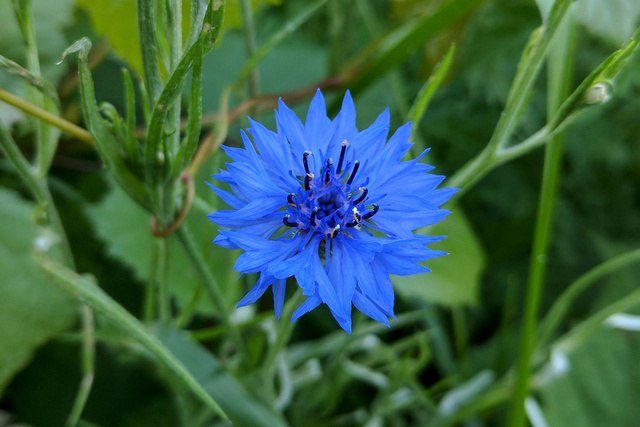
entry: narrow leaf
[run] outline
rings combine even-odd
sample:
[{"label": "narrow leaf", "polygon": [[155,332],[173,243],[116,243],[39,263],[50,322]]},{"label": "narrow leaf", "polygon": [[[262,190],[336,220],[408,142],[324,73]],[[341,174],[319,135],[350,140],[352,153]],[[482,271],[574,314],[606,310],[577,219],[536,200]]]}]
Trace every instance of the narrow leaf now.
[{"label": "narrow leaf", "polygon": [[441,61],[437,64],[428,80],[421,88],[414,102],[409,111],[408,116],[412,123],[412,135],[414,135],[419,124],[430,101],[446,75],[451,64],[455,50],[455,46],[452,45]]},{"label": "narrow leaf", "polygon": [[154,2],[147,0],[136,0],[139,36],[142,58],[142,62],[144,74],[144,81],[148,96],[148,101],[150,105],[154,105],[161,91],[161,81],[158,68],[156,38],[154,22]]},{"label": "narrow leaf", "polygon": [[92,308],[109,317],[114,323],[122,328],[157,357],[159,361],[163,364],[214,412],[224,418],[228,418],[225,413],[216,402],[177,358],[154,336],[150,333],[141,322],[115,301],[92,281],[84,278],[66,267],[53,261],[41,253],[36,253],[35,258],[37,263],[56,280],[63,289],[74,295]]},{"label": "narrow leaf", "polygon": [[264,57],[268,55],[286,36],[295,31],[303,24],[322,6],[328,1],[326,0],[318,0],[304,9],[296,16],[290,20],[255,52],[252,56],[247,59],[240,72],[237,81],[238,86],[244,80],[249,77],[254,69]]},{"label": "narrow leaf", "polygon": [[87,56],[91,46],[89,39],[84,38],[77,41],[63,53],[63,60],[68,54],[78,52],[79,83],[83,114],[89,130],[93,138],[96,148],[107,168],[113,175],[119,183],[130,195],[133,199],[143,207],[147,206],[145,189],[141,181],[127,168],[120,153],[120,144],[111,133],[102,117],[96,101],[93,81],[87,60]]},{"label": "narrow leaf", "polygon": [[182,144],[178,149],[177,158],[174,164],[174,169],[172,175],[177,176],[190,162],[198,146],[201,128],[202,114],[202,67],[203,59],[202,44],[200,44],[200,50],[194,57],[193,68],[191,78],[191,85],[188,115],[185,141]]},{"label": "narrow leaf", "polygon": [[483,0],[454,0],[444,4],[434,13],[428,16],[418,18],[405,24],[379,40],[373,42],[363,50],[363,53],[354,59],[341,74],[341,80],[345,81],[344,86],[349,88],[354,94],[361,91],[375,82],[386,73],[400,64],[415,51],[445,29],[456,22],[480,4]]}]

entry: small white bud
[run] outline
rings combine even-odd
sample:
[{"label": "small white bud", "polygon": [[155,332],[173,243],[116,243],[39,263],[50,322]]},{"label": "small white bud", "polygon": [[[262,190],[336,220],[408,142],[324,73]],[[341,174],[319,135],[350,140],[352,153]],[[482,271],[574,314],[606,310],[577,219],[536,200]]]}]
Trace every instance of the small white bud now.
[{"label": "small white bud", "polygon": [[587,104],[591,105],[596,104],[603,103],[609,100],[611,96],[611,92],[612,86],[610,83],[602,82],[603,83],[598,83],[590,87],[584,94],[583,101]]}]

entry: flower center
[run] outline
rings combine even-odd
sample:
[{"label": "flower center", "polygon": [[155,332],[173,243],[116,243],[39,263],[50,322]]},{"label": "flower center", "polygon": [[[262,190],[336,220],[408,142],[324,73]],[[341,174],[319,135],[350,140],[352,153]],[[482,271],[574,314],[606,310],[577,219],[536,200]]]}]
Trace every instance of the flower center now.
[{"label": "flower center", "polygon": [[298,193],[290,193],[287,198],[287,215],[282,219],[285,226],[294,227],[301,231],[318,233],[329,239],[333,239],[341,232],[345,232],[348,228],[357,227],[360,223],[373,217],[379,211],[379,206],[371,203],[372,209],[366,209],[368,192],[367,187],[352,188],[352,184],[360,166],[359,160],[355,160],[350,173],[347,172],[350,165],[344,165],[344,158],[348,144],[345,140],[342,145],[340,156],[337,166],[335,168],[332,159],[328,158],[317,177],[309,170],[308,157],[312,154],[306,151],[303,155],[303,163],[305,170],[303,185]]}]

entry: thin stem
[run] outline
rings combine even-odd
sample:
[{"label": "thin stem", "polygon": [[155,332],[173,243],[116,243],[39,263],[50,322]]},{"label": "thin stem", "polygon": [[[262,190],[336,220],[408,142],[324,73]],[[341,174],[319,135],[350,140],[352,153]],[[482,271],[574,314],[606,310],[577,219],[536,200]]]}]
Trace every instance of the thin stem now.
[{"label": "thin stem", "polygon": [[[11,135],[0,121],[0,148],[9,161],[27,186],[33,198],[40,204],[45,204],[47,200],[43,187],[40,181],[36,178],[31,166],[21,152]],[[2,91],[0,88],[0,96]]]},{"label": "thin stem", "polygon": [[[525,303],[513,394],[510,403],[508,417],[508,425],[512,427],[524,426],[525,414],[524,402],[528,393],[531,356],[533,351],[537,316],[546,269],[553,214],[557,196],[564,135],[558,134],[548,142],[545,151],[541,192],[539,202],[525,299]],[[552,49],[548,64],[549,83],[548,88],[548,118],[551,120],[569,94],[573,64],[571,52],[574,40],[573,33],[573,23],[569,14]]]},{"label": "thin stem", "polygon": [[468,191],[472,186],[491,170],[495,167],[495,163],[493,149],[488,146],[486,146],[481,153],[471,160],[466,164],[447,180],[446,184],[447,186],[460,189],[450,200],[455,201]]},{"label": "thin stem", "polygon": [[118,326],[128,333],[151,352],[165,366],[195,394],[215,413],[228,420],[227,415],[180,361],[153,335],[138,320],[94,283],[79,275],[72,270],[52,260],[43,253],[35,253],[34,258],[39,265],[54,278],[62,288],[85,302],[94,309],[106,315]]},{"label": "thin stem", "polygon": [[167,288],[167,246],[165,238],[155,238],[155,245],[154,258],[152,267],[153,271],[150,280],[156,291],[158,312],[160,321],[164,324],[168,324],[170,317],[170,297]]},{"label": "thin stem", "polygon": [[2,89],[0,89],[0,100],[21,110],[24,112],[65,132],[88,144],[92,144],[92,138],[90,133],[86,130],[45,110]]},{"label": "thin stem", "polygon": [[83,331],[83,339],[81,348],[83,377],[70,414],[66,422],[66,427],[72,427],[77,425],[90,394],[94,379],[95,363],[95,328],[93,314],[91,310],[88,306],[83,304],[81,307],[81,315]]},{"label": "thin stem", "polygon": [[640,262],[640,249],[637,249],[614,257],[598,265],[582,275],[567,287],[565,291],[558,297],[541,322],[536,334],[536,341],[538,348],[547,342],[550,336],[560,323],[568,309],[577,296],[604,277],[620,269],[632,264]]},{"label": "thin stem", "polygon": [[27,186],[33,197],[40,205],[44,206],[47,214],[47,219],[55,231],[61,239],[63,255],[66,265],[73,266],[74,262],[67,236],[49,190],[44,179],[39,179],[36,175],[37,173],[22,154],[14,140],[4,126],[0,122],[0,149],[5,155]]},{"label": "thin stem", "polygon": [[455,336],[455,341],[458,363],[461,368],[462,374],[469,374],[470,363],[468,347],[469,337],[464,310],[462,307],[453,307],[451,310],[453,327]]},{"label": "thin stem", "polygon": [[[167,2],[169,10],[167,15],[170,40],[170,60],[171,74],[175,71],[179,64],[182,56],[182,30],[181,26],[182,6],[182,0],[171,0]],[[171,127],[171,134],[168,138],[169,151],[172,159],[174,159],[179,147],[180,141],[180,127],[181,105],[179,97],[173,104],[169,111],[169,123]]]},{"label": "thin stem", "polygon": [[152,280],[148,280],[145,286],[144,309],[144,313],[143,318],[145,322],[151,322],[155,319],[156,313],[156,289],[155,285]]},{"label": "thin stem", "polygon": [[275,363],[277,358],[288,343],[294,328],[294,323],[290,320],[296,308],[303,302],[305,297],[302,293],[301,289],[298,289],[295,295],[285,303],[281,317],[278,322],[276,331],[275,340],[268,350],[263,367],[264,377],[267,381],[267,384],[271,384],[275,369]]},{"label": "thin stem", "polygon": [[203,286],[196,286],[188,302],[183,306],[181,310],[178,314],[176,318],[176,323],[177,327],[182,329],[185,328],[188,323],[191,319],[193,315],[200,300],[202,292]]},{"label": "thin stem", "polygon": [[58,95],[55,87],[50,82],[43,78],[35,75],[15,62],[1,55],[0,56],[0,66],[4,68],[8,72],[21,78],[33,87],[37,88],[41,93],[59,105]]},{"label": "thin stem", "polygon": [[245,345],[237,325],[230,321],[230,314],[225,304],[225,298],[220,286],[211,273],[208,266],[197,247],[186,223],[183,223],[177,232],[180,241],[197,272],[201,279],[202,283],[219,315],[221,321],[228,329],[235,344],[239,354],[246,354]]},{"label": "thin stem", "polygon": [[440,319],[434,307],[431,305],[425,313],[424,318],[430,332],[429,339],[434,358],[434,363],[443,377],[453,376],[457,376],[458,370],[450,343],[447,338],[443,330]]},{"label": "thin stem", "polygon": [[[247,57],[252,57],[257,50],[256,36],[250,0],[241,0],[240,5],[241,5],[243,25],[245,45]],[[250,99],[258,96],[260,89],[260,81],[259,70],[256,63],[256,66],[251,71],[248,84],[249,93]]]},{"label": "thin stem", "polygon": [[600,327],[605,320],[614,314],[623,312],[639,305],[640,303],[640,288],[639,288],[603,308],[593,315],[579,324],[558,340],[554,342],[553,347],[559,351],[566,354],[583,342]]},{"label": "thin stem", "polygon": [[[37,78],[41,77],[41,73],[35,29],[33,19],[32,0],[15,0],[14,7],[25,44],[25,49],[27,68],[30,73]],[[35,121],[36,160],[35,164],[37,172],[37,176],[42,178],[46,176],[48,171],[57,146],[59,134],[45,122],[41,121]],[[57,112],[57,105],[54,101],[46,97],[35,87],[29,87],[29,96],[33,104],[51,112]]]}]

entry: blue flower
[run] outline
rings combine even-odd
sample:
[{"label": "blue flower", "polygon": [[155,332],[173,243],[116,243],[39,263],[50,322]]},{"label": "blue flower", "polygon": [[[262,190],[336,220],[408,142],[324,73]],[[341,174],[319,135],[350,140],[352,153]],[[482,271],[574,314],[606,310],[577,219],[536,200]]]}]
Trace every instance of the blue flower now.
[{"label": "blue flower", "polygon": [[294,312],[292,321],[324,303],[343,329],[350,333],[352,305],[368,316],[387,325],[389,317],[394,318],[394,292],[389,275],[411,275],[431,271],[417,263],[444,254],[425,246],[443,238],[413,234],[414,230],[441,221],[450,212],[438,208],[458,190],[446,188],[436,189],[445,177],[427,173],[434,168],[418,161],[428,150],[414,160],[401,161],[412,145],[408,141],[411,131],[411,123],[401,126],[387,142],[389,127],[389,110],[385,110],[369,128],[359,132],[355,123],[355,107],[348,91],[345,95],[340,113],[333,121],[328,118],[324,99],[319,89],[312,101],[304,124],[281,100],[276,115],[277,133],[250,119],[249,136],[242,131],[243,148],[222,147],[233,161],[212,178],[229,185],[231,192],[210,185],[215,192],[232,209],[215,212],[208,217],[219,226],[230,229],[220,231],[214,242],[222,247],[245,250],[233,268],[240,273],[259,273],[258,281],[237,306],[253,304],[271,285],[274,298],[275,315],[279,318],[284,304],[286,279],[293,276],[308,299]]}]

